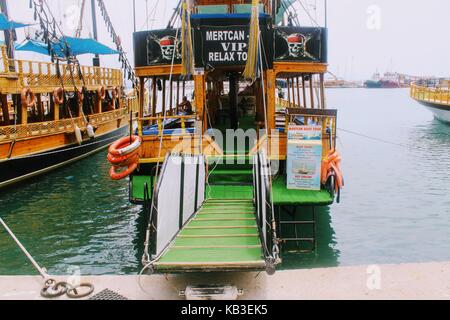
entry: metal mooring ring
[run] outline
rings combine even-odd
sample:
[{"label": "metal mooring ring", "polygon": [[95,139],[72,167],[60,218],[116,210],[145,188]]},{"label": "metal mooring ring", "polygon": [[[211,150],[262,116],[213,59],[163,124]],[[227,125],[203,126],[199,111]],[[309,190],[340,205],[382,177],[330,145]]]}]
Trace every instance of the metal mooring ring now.
[{"label": "metal mooring ring", "polygon": [[[79,285],[74,287],[70,287],[67,291],[66,293],[69,298],[78,299],[86,297],[90,295],[94,292],[94,285],[89,283],[82,283]],[[81,289],[79,288],[88,288],[88,291],[79,294],[77,289]]]},{"label": "metal mooring ring", "polygon": [[[49,281],[47,281],[45,286],[41,291],[40,293],[42,297],[47,298],[54,298],[59,297],[67,293],[68,289],[67,287],[67,283],[63,282],[59,282],[53,285],[56,282],[53,280]],[[53,293],[49,292],[49,290],[53,292]]]}]

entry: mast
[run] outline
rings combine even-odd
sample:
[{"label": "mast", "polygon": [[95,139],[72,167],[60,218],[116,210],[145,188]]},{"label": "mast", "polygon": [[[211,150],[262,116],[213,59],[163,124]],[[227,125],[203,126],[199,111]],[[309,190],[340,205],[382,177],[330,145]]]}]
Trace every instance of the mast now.
[{"label": "mast", "polygon": [[133,0],[133,18],[134,28],[134,32],[136,32],[136,2],[137,1]]},{"label": "mast", "polygon": [[[91,0],[92,17],[93,27],[93,32],[94,38],[97,42],[98,40],[97,20],[96,18],[96,6],[95,1],[97,0]],[[99,67],[100,65],[100,59],[98,54],[96,54],[93,60],[93,65]]]},{"label": "mast", "polygon": [[[14,37],[14,31],[12,30],[4,30],[5,44],[6,42],[8,56],[10,59],[14,59],[14,43],[13,45]],[[8,9],[6,0],[0,0],[1,12],[5,15],[8,20],[9,18]]]}]

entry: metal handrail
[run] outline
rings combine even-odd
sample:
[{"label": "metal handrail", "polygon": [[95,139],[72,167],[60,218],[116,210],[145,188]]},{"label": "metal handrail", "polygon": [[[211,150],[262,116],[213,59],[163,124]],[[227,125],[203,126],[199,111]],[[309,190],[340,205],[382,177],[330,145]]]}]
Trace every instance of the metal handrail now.
[{"label": "metal handrail", "polygon": [[256,208],[258,224],[267,266],[268,269],[274,269],[276,264],[279,263],[279,252],[278,241],[276,231],[276,225],[272,195],[272,184],[270,174],[270,163],[266,156],[260,152],[254,156],[253,171],[254,179],[254,200]]}]

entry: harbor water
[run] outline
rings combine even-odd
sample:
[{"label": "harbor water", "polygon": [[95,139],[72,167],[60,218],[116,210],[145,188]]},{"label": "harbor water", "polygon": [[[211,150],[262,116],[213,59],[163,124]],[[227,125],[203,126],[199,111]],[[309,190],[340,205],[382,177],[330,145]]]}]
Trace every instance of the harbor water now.
[{"label": "harbor water", "polygon": [[[318,250],[313,254],[284,253],[285,269],[352,265],[450,261],[450,126],[433,119],[432,114],[410,99],[406,89],[330,89],[327,93],[328,107],[339,109],[338,130],[338,147],[342,155],[346,186],[341,196],[341,203],[317,211]],[[113,182],[109,177],[105,151],[49,174],[8,190],[0,190],[0,214],[38,262],[53,274],[72,274],[77,271],[91,275],[116,274],[137,274],[141,267],[140,263],[146,223],[141,216],[140,207],[128,203],[128,181]],[[36,274],[30,264],[4,230],[0,228],[0,275]]]}]

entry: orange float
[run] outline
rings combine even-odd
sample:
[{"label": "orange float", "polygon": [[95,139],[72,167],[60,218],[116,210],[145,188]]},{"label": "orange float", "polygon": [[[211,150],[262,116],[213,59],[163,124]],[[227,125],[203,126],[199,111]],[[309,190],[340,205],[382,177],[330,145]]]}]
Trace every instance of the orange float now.
[{"label": "orange float", "polygon": [[21,100],[22,106],[29,108],[31,108],[35,106],[36,104],[36,99],[35,95],[31,89],[29,88],[24,88],[21,92]]},{"label": "orange float", "polygon": [[53,100],[55,104],[60,105],[64,103],[64,92],[63,88],[56,88],[53,92]]},{"label": "orange float", "polygon": [[100,86],[99,88],[98,86],[97,92],[99,99],[103,101],[106,97],[106,90],[104,86]]},{"label": "orange float", "polygon": [[129,166],[128,166],[126,170],[119,172],[118,172],[115,170],[119,167],[112,166],[109,173],[110,177],[114,180],[121,180],[127,177],[128,176],[137,169],[138,164],[136,163],[134,163]]},{"label": "orange float", "polygon": [[[109,172],[110,176],[113,180],[119,180],[123,179],[128,176],[136,170],[139,162],[140,154],[140,148],[142,140],[139,136],[134,136],[128,137],[128,136],[120,139],[113,143],[110,147],[108,151],[107,159],[112,165]],[[120,169],[125,169],[121,171]]]}]

